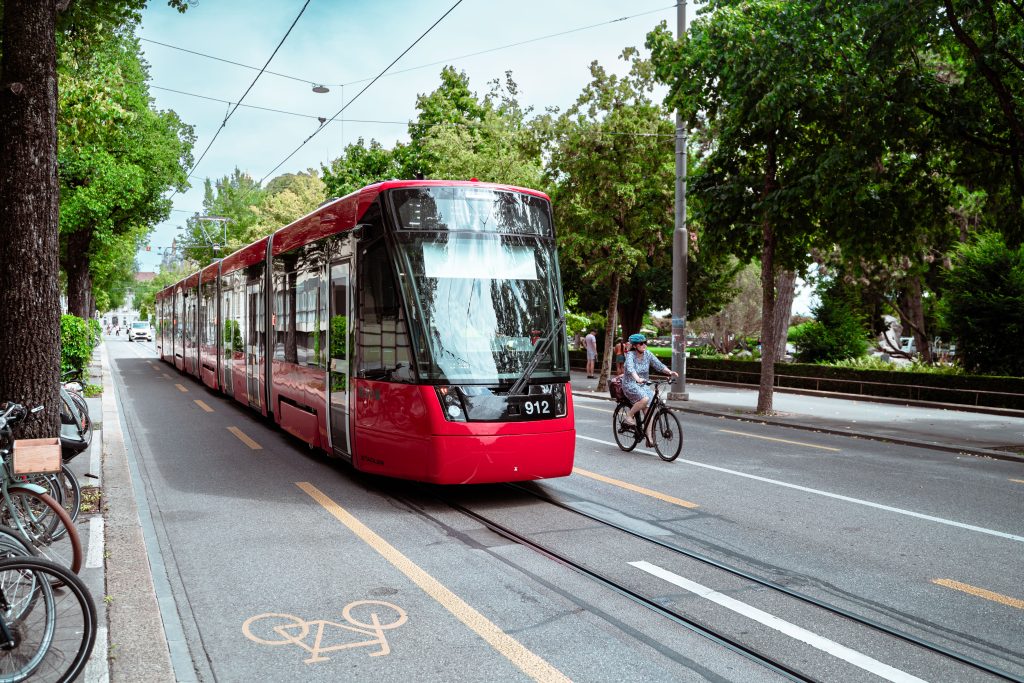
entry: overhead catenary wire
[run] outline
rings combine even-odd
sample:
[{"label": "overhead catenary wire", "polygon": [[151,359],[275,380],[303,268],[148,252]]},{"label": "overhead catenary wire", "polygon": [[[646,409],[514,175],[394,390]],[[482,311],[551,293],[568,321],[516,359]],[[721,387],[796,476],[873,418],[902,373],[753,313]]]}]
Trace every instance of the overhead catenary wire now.
[{"label": "overhead catenary wire", "polygon": [[328,120],[324,122],[294,150],[258,181],[260,185],[281,166],[342,113],[379,79],[396,63],[428,34],[455,9],[464,1],[457,0],[448,10],[402,52],[358,93],[346,103]]},{"label": "overhead catenary wire", "polygon": [[[675,8],[679,3],[631,15],[616,18],[597,23],[490,48],[484,50],[452,57],[416,66],[389,72],[385,76],[394,76],[420,69],[456,61],[549,39],[625,21]],[[176,50],[252,70],[260,70],[257,67],[217,56],[155,40],[140,37],[140,40]],[[368,77],[343,83],[331,83],[321,80],[295,76],[264,69],[264,73],[307,84],[316,83],[332,87],[347,87],[375,79]]]},{"label": "overhead catenary wire", "polygon": [[[243,94],[234,107],[229,110],[213,137],[199,158],[193,165],[186,177],[186,181],[191,178],[197,168],[211,148],[221,132],[225,127],[228,121],[255,85],[286,40],[305,11],[308,5],[311,0],[306,0],[299,12],[278,44],[264,65]],[[170,196],[173,197],[177,190]]]}]

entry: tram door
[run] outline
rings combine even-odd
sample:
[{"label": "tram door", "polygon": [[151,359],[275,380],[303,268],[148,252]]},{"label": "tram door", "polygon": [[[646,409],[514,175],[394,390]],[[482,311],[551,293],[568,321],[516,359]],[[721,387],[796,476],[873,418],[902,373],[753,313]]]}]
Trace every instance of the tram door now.
[{"label": "tram door", "polygon": [[248,268],[245,289],[247,314],[246,318],[247,330],[245,346],[246,385],[249,405],[257,410],[261,408],[260,376],[264,357],[264,333],[265,327],[263,293],[263,267],[261,265]]},{"label": "tram door", "polygon": [[350,349],[351,329],[349,322],[351,318],[351,264],[349,259],[333,262],[330,267],[330,312],[329,343],[330,348],[329,381],[330,423],[332,443],[335,450],[351,457],[351,436],[349,428]]}]

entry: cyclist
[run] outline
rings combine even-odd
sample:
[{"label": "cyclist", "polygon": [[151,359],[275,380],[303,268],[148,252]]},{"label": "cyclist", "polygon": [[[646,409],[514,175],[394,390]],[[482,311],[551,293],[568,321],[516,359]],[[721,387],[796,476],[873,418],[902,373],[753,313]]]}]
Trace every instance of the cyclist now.
[{"label": "cyclist", "polygon": [[[647,348],[647,338],[642,334],[637,333],[630,336],[628,340],[632,347],[626,355],[625,362],[625,371],[622,377],[622,389],[625,396],[632,404],[627,417],[622,423],[626,425],[635,425],[635,414],[645,408],[653,397],[655,391],[644,384],[649,379],[649,372],[652,365],[656,371],[674,377],[679,374],[666,366],[652,353]],[[646,425],[646,434],[648,445],[651,445],[650,430],[650,425]]]}]

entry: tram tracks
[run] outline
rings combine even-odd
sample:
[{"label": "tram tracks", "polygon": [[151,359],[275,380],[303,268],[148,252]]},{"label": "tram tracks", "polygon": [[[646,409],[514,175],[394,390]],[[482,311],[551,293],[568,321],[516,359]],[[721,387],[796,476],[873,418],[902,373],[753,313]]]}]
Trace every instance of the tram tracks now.
[{"label": "tram tracks", "polygon": [[[584,518],[672,554],[748,583],[759,590],[764,589],[817,610],[824,610],[847,630],[865,629],[872,634],[870,640],[895,639],[912,653],[897,655],[897,660],[918,660],[936,656],[941,663],[933,680],[1000,680],[1022,682],[1022,678],[971,656],[956,652],[942,645],[899,630],[793,589],[635,529],[554,499],[530,486],[507,484],[506,489],[531,496],[568,513]],[[521,525],[497,519],[501,515],[481,512],[451,498],[431,493],[436,500],[482,525],[504,538],[574,570],[608,589],[713,642],[790,680],[804,681],[831,680],[831,674],[816,673],[804,664],[793,662],[793,657],[777,656],[773,648],[749,643],[742,637],[731,635],[730,630],[714,624],[714,619],[698,618],[667,606],[665,600],[645,594],[606,572],[573,558],[571,554],[551,543],[538,540],[538,534],[515,528]],[[919,681],[920,677],[874,662],[882,672],[867,670],[890,680]],[[918,663],[915,668],[928,670],[928,666]],[[634,567],[648,563],[630,562]]]}]

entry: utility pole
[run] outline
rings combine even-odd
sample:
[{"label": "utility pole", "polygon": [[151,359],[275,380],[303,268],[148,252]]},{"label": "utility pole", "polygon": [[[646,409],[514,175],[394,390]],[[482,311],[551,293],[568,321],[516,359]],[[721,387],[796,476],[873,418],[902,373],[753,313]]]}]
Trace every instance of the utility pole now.
[{"label": "utility pole", "polygon": [[[686,227],[687,136],[681,112],[677,109],[675,118],[676,126],[675,144],[676,164],[675,203],[675,217],[673,241],[672,294],[671,328],[672,334],[672,369],[677,371],[678,375],[672,384],[668,397],[674,400],[689,400],[686,388],[686,339],[688,235]],[[677,39],[682,39],[686,34],[686,0],[681,0],[677,6]]]}]

